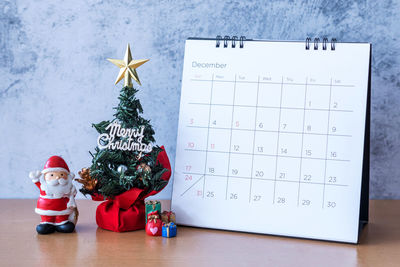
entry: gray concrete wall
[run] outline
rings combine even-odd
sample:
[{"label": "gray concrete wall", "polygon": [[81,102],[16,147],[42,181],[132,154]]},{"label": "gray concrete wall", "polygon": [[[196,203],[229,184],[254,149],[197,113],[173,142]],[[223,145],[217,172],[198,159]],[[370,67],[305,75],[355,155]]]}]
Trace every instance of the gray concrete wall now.
[{"label": "gray concrete wall", "polygon": [[[307,36],[321,36],[336,37],[340,41],[360,41],[373,43],[372,89],[371,168],[371,198],[400,198],[399,168],[400,160],[399,108],[400,88],[400,25],[400,1],[264,1],[258,0],[238,2],[234,1],[84,1],[80,0],[62,1],[14,1],[2,0],[0,7],[0,198],[34,198],[39,194],[27,176],[29,170],[40,168],[51,154],[61,154],[75,171],[90,164],[89,150],[95,148],[97,135],[90,123],[111,118],[121,85],[113,86],[118,70],[106,58],[122,58],[127,42],[131,43],[133,58],[151,58],[149,62],[139,68],[138,72],[143,84],[139,96],[144,107],[146,117],[152,120],[158,144],[164,144],[172,162],[174,161],[184,44],[185,39],[190,36],[211,37],[218,35],[245,35],[250,38],[262,39],[303,40]],[[160,199],[170,197],[171,185],[161,193]]]}]

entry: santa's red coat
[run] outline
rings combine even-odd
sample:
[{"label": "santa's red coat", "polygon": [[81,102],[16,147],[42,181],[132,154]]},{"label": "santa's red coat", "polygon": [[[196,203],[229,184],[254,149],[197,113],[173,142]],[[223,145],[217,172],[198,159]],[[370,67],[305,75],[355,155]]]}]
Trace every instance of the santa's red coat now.
[{"label": "santa's red coat", "polygon": [[45,191],[42,190],[40,181],[38,181],[34,184],[39,188],[40,192],[40,196],[37,203],[37,208],[36,206],[35,212],[40,215],[53,216],[63,215],[67,215],[72,213],[72,209],[68,209],[67,205],[69,201],[69,197],[65,197],[57,198],[52,196],[48,196]]}]

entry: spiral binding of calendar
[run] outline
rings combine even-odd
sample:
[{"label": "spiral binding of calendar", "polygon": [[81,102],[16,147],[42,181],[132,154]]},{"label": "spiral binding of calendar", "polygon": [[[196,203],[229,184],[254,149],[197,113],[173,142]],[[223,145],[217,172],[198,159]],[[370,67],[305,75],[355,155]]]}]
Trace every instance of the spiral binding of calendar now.
[{"label": "spiral binding of calendar", "polygon": [[[320,45],[320,38],[316,37],[313,42],[313,48],[314,50],[318,50]],[[330,48],[333,52],[336,48],[337,38],[332,38],[331,40],[331,44]],[[328,49],[327,44],[328,42],[328,38],[324,37],[322,41],[322,50],[326,50]],[[309,37],[307,37],[305,43],[305,48],[306,50],[310,50],[310,44],[312,41],[313,40]]]},{"label": "spiral binding of calendar", "polygon": [[244,47],[244,43],[246,39],[246,37],[245,36],[241,36],[239,39],[237,36],[232,36],[232,38],[231,39],[229,35],[228,37],[227,35],[222,38],[223,37],[219,35],[217,36],[216,37],[216,46],[218,49],[221,45],[221,43],[223,44],[223,48],[228,48],[229,45],[228,42],[231,41],[231,48],[236,48],[237,41],[239,40],[239,48],[243,48]]},{"label": "spiral binding of calendar", "polygon": [[[236,36],[232,36],[232,38],[226,34],[223,38],[221,35],[217,35],[219,36],[216,36],[216,47],[219,48],[219,47],[228,48],[229,46],[229,41],[231,41],[231,48],[236,48],[236,45],[239,39],[239,45],[240,48],[244,48],[244,42],[246,41],[246,37],[242,36],[239,38]],[[320,46],[320,38],[316,37],[315,39],[314,37],[313,44],[311,38],[307,37],[305,41],[305,49],[309,51],[311,46],[311,42],[314,50],[318,50]],[[322,40],[321,44],[322,50],[328,50],[328,38],[324,37]],[[330,44],[330,50],[334,51],[336,48],[337,39],[336,38],[332,38]]]}]

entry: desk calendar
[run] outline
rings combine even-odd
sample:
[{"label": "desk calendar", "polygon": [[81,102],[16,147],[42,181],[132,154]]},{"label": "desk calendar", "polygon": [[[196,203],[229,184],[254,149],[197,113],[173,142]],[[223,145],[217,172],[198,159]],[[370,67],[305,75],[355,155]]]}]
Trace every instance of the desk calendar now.
[{"label": "desk calendar", "polygon": [[177,223],[191,226],[346,242],[357,243],[361,227],[368,218],[370,78],[371,45],[367,43],[337,43],[326,39],[302,42],[257,41],[232,38],[216,39],[191,39],[186,40],[172,202],[172,209],[177,213]]}]

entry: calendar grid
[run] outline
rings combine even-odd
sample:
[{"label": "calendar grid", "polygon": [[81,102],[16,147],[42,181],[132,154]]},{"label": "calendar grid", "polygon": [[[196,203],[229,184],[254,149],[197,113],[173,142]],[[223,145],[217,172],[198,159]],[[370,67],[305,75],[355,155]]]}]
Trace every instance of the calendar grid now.
[{"label": "calendar grid", "polygon": [[[276,152],[275,163],[275,174],[274,181],[273,200],[273,204],[275,204],[276,185],[277,175],[278,162],[279,148],[280,127],[281,119],[281,108],[280,108],[279,111],[278,127],[277,140]],[[283,87],[283,83],[284,77],[282,76],[281,88],[279,89],[281,90],[280,95],[280,107],[283,106],[282,105]]]},{"label": "calendar grid", "polygon": [[[275,181],[275,179],[273,178],[260,178],[241,176],[232,176],[229,178],[238,179],[252,180],[267,181]],[[181,194],[182,195],[185,193],[197,183],[204,176],[202,173],[188,172],[183,172],[183,174],[194,175],[200,175],[199,179]],[[349,185],[345,184],[337,184],[339,183],[332,184],[328,183],[325,185],[336,187],[334,186],[342,187],[346,187]],[[324,185],[324,183],[322,182],[305,182],[301,181],[300,183],[304,184],[309,184]],[[226,175],[211,174],[207,174],[207,176],[213,177],[217,177],[226,178]],[[296,180],[280,180],[280,182],[297,183],[300,181]]]},{"label": "calendar grid", "polygon": [[[281,106],[283,107],[273,106],[260,106],[259,104],[258,108],[275,109],[280,109],[297,110],[301,110],[320,111],[342,112],[353,112],[353,110],[337,109],[328,109],[308,108],[301,108],[291,107],[287,107]],[[203,105],[222,106],[226,106],[245,107],[249,107],[253,108],[256,106],[249,105],[231,104],[211,103],[203,103],[195,102],[191,102],[187,104],[196,105]]]},{"label": "calendar grid", "polygon": [[[329,136],[327,136],[326,139],[326,151],[325,159],[326,157],[325,163],[324,178],[323,193],[322,208],[324,208],[325,204],[325,196],[326,182],[327,164],[328,152],[328,148]],[[332,90],[332,85],[329,89],[329,111],[330,109],[331,104]],[[328,110],[328,118],[327,129],[327,133],[329,133],[330,126],[329,122],[330,118],[330,111],[329,112]],[[332,78],[331,80],[331,85],[332,83]]]},{"label": "calendar grid", "polygon": [[[207,134],[207,138],[206,145],[207,143],[207,148],[205,152],[205,159],[204,174],[203,185],[202,194],[202,198],[204,198],[205,184],[206,176],[205,176],[207,165],[208,150],[209,134],[210,130],[208,127]],[[214,75],[213,73],[211,82],[210,97],[210,103],[212,103],[212,97],[213,85]],[[210,124],[211,116],[211,104],[209,107],[209,114],[208,125]]]},{"label": "calendar grid", "polygon": [[[208,106],[208,126],[194,125],[186,125],[186,127],[203,129],[207,129],[206,149],[185,148],[184,151],[205,152],[205,158],[204,173],[186,173],[201,176],[183,192],[181,196],[187,192],[203,179],[203,183],[202,198],[205,198],[206,182],[207,177],[226,177],[225,200],[229,199],[228,198],[230,178],[239,179],[245,179],[249,181],[249,203],[252,200],[253,180],[264,181],[273,181],[273,197],[272,204],[276,203],[277,186],[278,182],[282,182],[297,183],[297,206],[300,206],[300,198],[301,188],[303,184],[313,184],[323,186],[322,206],[324,207],[326,186],[349,186],[345,184],[331,183],[327,183],[327,163],[330,161],[349,162],[351,160],[344,158],[328,157],[328,141],[330,136],[351,138],[352,134],[334,133],[329,131],[331,112],[336,112],[353,113],[352,109],[338,109],[335,107],[331,108],[332,89],[334,86],[341,87],[355,87],[352,85],[334,85],[331,77],[330,84],[310,84],[307,77],[304,83],[300,83],[284,82],[284,78],[282,75],[280,83],[266,82],[261,82],[259,75],[257,81],[256,100],[255,105],[243,104],[236,103],[237,93],[237,84],[242,83],[249,83],[254,84],[254,81],[243,81],[237,80],[237,74],[232,81],[215,80],[214,73],[211,80],[191,79],[195,81],[211,82],[211,86],[209,103],[193,102],[188,102],[189,105],[203,105]],[[309,87],[314,85],[325,86],[329,86],[329,104],[328,108],[321,107],[317,108],[307,107],[307,97]],[[325,136],[327,141],[326,146],[325,157],[318,157],[304,156],[304,137],[307,135]],[[324,171],[323,182],[302,181],[302,175],[303,159],[324,161]],[[328,115],[328,124],[326,132],[306,132],[306,111],[325,111]],[[275,167],[273,178],[262,178],[254,177],[254,162],[255,156],[275,157]],[[277,134],[276,149],[276,154],[256,153],[255,149],[257,132],[268,132]],[[304,99],[302,107],[292,107],[283,105],[284,85],[291,85],[304,86]],[[259,105],[259,99],[260,84],[280,84],[280,89],[278,98],[279,106],[271,106]],[[285,155],[280,153],[280,137],[285,134],[292,134],[301,135],[301,149],[300,156],[294,155]],[[300,166],[297,178],[292,177],[288,179],[278,179],[278,162],[280,158],[291,158],[300,160]],[[257,114],[260,109],[278,109],[278,128],[269,130],[257,128]],[[295,110],[302,111],[302,131],[288,131],[281,128],[283,110]],[[233,149],[232,146],[233,133],[236,131],[248,131],[253,133],[252,148],[252,153],[240,152]],[[230,158],[235,154],[251,156],[251,161],[250,176],[244,176],[232,175],[230,171],[232,163]],[[247,128],[234,128],[235,107],[251,108],[255,110],[255,115],[254,128],[247,126]],[[232,104],[226,103],[213,103],[214,86],[216,82],[233,82],[233,89]],[[212,106],[232,107],[230,125],[230,127],[219,127],[211,124],[212,112]],[[216,174],[207,169],[208,165],[208,157],[210,153],[228,154],[227,171],[226,175]],[[214,150],[213,143],[210,147],[210,129],[229,131],[229,149],[225,151]]]},{"label": "calendar grid", "polygon": [[[267,154],[254,154],[258,156],[275,157],[290,158],[299,159],[302,157],[298,156],[283,155]],[[306,159],[310,159],[326,161],[335,161],[344,162],[348,162],[351,160],[345,159],[335,159],[327,158],[307,157],[303,157]],[[199,149],[185,149],[185,151],[203,152],[214,153],[219,153],[228,154],[228,152],[224,151],[211,150]],[[249,155],[253,155],[253,153],[237,152],[232,152],[231,150],[230,154]]]},{"label": "calendar grid", "polygon": [[[204,177],[205,177],[205,175],[201,175],[198,180],[195,181],[197,182],[195,182],[182,193],[181,192],[181,196],[182,196],[192,188]],[[196,174],[194,173],[183,173],[186,174]],[[198,175],[197,173],[196,175]]]},{"label": "calendar grid", "polygon": [[[254,177],[253,176],[254,158],[256,133],[257,121],[257,108],[258,104],[259,88],[259,81],[260,77],[258,76],[257,90],[256,97],[257,101],[256,99],[255,114],[254,130],[253,141],[253,145],[252,152],[253,150],[252,156],[251,173],[251,178],[252,178]],[[249,199],[249,202],[251,202],[252,186],[252,179],[251,180],[250,181]]]},{"label": "calendar grid", "polygon": [[[234,110],[235,106],[233,105],[232,108],[231,120],[230,139],[229,143],[230,143],[229,147],[228,160],[228,165],[227,174],[226,179],[227,177],[226,186],[226,191],[225,198],[226,200],[228,195],[229,179],[230,175],[229,174],[230,166],[231,154],[232,136],[233,121],[234,115]],[[235,74],[235,79],[233,91],[233,103],[234,105],[235,101],[236,85],[236,76]],[[208,126],[209,128],[209,125]]]},{"label": "calendar grid", "polygon": [[[321,84],[316,83],[314,84],[312,83],[308,85],[311,86],[325,86],[329,87],[333,86],[340,87],[355,87],[354,85],[346,84],[325,84],[321,83]],[[268,84],[287,85],[305,85],[304,83],[284,82],[262,82],[261,80],[260,84]],[[214,80],[218,82],[237,83],[259,83],[256,81],[248,81],[222,80]],[[212,80],[207,79],[191,79],[191,81],[203,81],[208,82]]]},{"label": "calendar grid", "polygon": [[[323,136],[330,135],[328,136],[347,137],[352,137],[352,135],[346,134],[340,134],[322,133],[302,132],[284,131],[280,131],[280,133],[287,134],[295,134],[314,135],[318,135]],[[232,131],[249,131],[253,132],[255,130],[253,129],[248,129],[236,128],[238,129],[233,128]],[[191,125],[187,125],[187,127],[192,128],[203,128],[205,129],[210,128],[206,126],[199,126]],[[259,132],[263,132],[278,133],[278,131],[270,130],[264,130],[258,129],[255,131]],[[231,128],[217,127],[210,127],[212,129],[223,130],[231,130]]]},{"label": "calendar grid", "polygon": [[301,177],[302,171],[303,152],[304,138],[305,120],[306,110],[307,92],[307,86],[308,78],[306,78],[305,88],[304,101],[303,121],[302,126],[302,130],[303,128],[301,135],[302,136],[301,141],[301,153],[299,171],[299,182],[298,187],[297,202],[297,206],[299,206],[300,196]]}]

